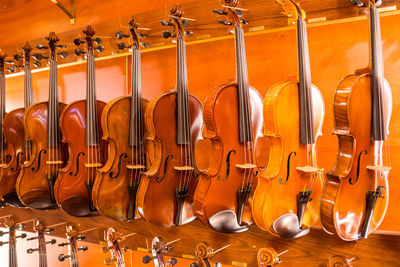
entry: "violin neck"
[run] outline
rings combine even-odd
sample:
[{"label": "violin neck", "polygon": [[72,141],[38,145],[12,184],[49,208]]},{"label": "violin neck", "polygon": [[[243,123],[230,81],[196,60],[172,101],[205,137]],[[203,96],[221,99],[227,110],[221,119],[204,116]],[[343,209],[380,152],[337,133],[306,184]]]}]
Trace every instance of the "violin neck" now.
[{"label": "violin neck", "polygon": [[15,229],[14,227],[10,227],[9,230],[9,267],[16,267],[18,266],[17,261],[16,247],[15,234]]},{"label": "violin neck", "polygon": [[55,148],[59,146],[60,135],[59,128],[59,107],[58,90],[57,67],[57,63],[56,59],[52,57],[50,61],[50,68],[49,91],[48,111],[47,130],[47,140],[49,148]]},{"label": "violin neck", "polygon": [[[4,58],[1,58],[0,61],[0,123],[2,123],[4,117],[6,112],[5,99],[5,79],[4,62]],[[3,132],[2,127],[0,127],[0,151],[2,151],[6,148],[5,146]]]},{"label": "violin neck", "polygon": [[129,146],[134,147],[141,146],[143,143],[142,115],[142,107],[141,90],[142,92],[141,83],[141,54],[139,48],[134,48],[132,51],[132,55],[131,90],[131,104],[130,125],[130,129]]},{"label": "violin neck", "polygon": [[385,123],[385,119],[384,106],[382,94],[384,86],[384,71],[382,51],[381,35],[380,26],[379,12],[376,7],[371,5],[370,8],[370,25],[371,47],[371,82],[372,104],[372,125],[371,138],[376,141],[387,140],[387,135]]},{"label": "violin neck", "polygon": [[98,146],[99,142],[98,123],[97,112],[96,85],[95,80],[95,61],[93,53],[90,49],[87,55],[87,76],[86,99],[86,123],[85,134],[86,138],[85,138],[87,146]]},{"label": "violin neck", "polygon": [[47,256],[45,240],[44,234],[43,232],[39,232],[38,235],[38,245],[39,251],[38,249],[39,255],[39,267],[47,267]]},{"label": "violin neck", "polygon": [[310,64],[308,42],[306,24],[303,18],[299,17],[297,21],[298,64],[299,86],[299,95],[300,131],[300,144],[315,144],[315,139],[313,121],[312,91],[311,77]]},{"label": "violin neck", "polygon": [[176,84],[177,92],[177,130],[176,141],[178,145],[187,145],[191,143],[190,131],[190,127],[188,93],[187,65],[186,60],[186,50],[185,41],[182,37],[177,39],[177,86]]},{"label": "violin neck", "polygon": [[25,72],[24,79],[24,107],[25,109],[31,105],[33,104],[33,95],[32,78],[30,62],[30,52],[24,52],[24,68]]},{"label": "violin neck", "polygon": [[79,264],[77,254],[77,247],[75,238],[71,237],[69,241],[70,243],[70,249],[69,251],[71,256],[70,259],[70,266],[73,267],[79,267]]},{"label": "violin neck", "polygon": [[251,118],[251,111],[249,97],[249,86],[247,64],[243,29],[239,27],[235,27],[235,39],[236,61],[236,73],[238,94],[239,112],[239,138],[240,142],[248,142],[253,141],[252,125]]}]

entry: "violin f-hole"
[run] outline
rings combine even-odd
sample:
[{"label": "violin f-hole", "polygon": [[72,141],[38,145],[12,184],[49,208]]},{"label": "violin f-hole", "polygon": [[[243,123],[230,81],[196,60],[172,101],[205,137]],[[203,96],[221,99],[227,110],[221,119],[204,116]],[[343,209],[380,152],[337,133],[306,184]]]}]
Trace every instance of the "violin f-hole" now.
[{"label": "violin f-hole", "polygon": [[163,174],[164,175],[160,178],[158,175],[155,179],[157,183],[160,183],[164,181],[166,177],[168,165],[170,159],[174,159],[173,155],[172,154],[167,156],[164,162]]},{"label": "violin f-hole", "polygon": [[85,153],[83,152],[79,152],[77,156],[76,165],[76,170],[74,174],[71,170],[69,173],[70,176],[77,176],[77,175],[79,172],[79,159],[81,155],[84,156],[85,156]]},{"label": "violin f-hole", "polygon": [[292,151],[289,155],[287,161],[287,175],[285,181],[283,181],[283,178],[279,178],[279,183],[283,185],[284,185],[288,182],[290,174],[290,163],[291,157],[292,155],[296,156],[298,154],[294,151]]},{"label": "violin f-hole", "polygon": [[109,177],[113,179],[117,178],[120,174],[121,171],[122,159],[126,159],[128,157],[126,153],[122,153],[119,157],[118,165],[118,169],[116,174],[114,176],[114,172],[110,172],[109,175]]},{"label": "violin f-hole", "polygon": [[35,167],[32,167],[31,169],[33,173],[39,172],[38,171],[40,168],[41,163],[41,159],[42,153],[44,154],[48,153],[46,151],[46,149],[42,149],[43,150],[40,150],[38,157],[38,161],[36,170]]},{"label": "violin f-hole", "polygon": [[232,153],[236,154],[236,151],[234,150],[230,150],[227,155],[226,160],[226,173],[224,178],[222,178],[219,174],[218,179],[220,181],[224,181],[228,179],[230,172],[230,158]]},{"label": "violin f-hole", "polygon": [[19,169],[20,163],[20,159],[23,155],[25,153],[21,152],[18,152],[17,154],[16,161],[16,165],[15,169],[13,166],[11,169],[12,172],[17,172]]},{"label": "violin f-hole", "polygon": [[351,179],[350,177],[349,182],[351,185],[355,185],[357,182],[359,178],[360,170],[360,163],[362,154],[367,155],[367,151],[366,150],[362,150],[359,154],[357,164],[357,171],[356,178],[354,181],[352,177]]}]

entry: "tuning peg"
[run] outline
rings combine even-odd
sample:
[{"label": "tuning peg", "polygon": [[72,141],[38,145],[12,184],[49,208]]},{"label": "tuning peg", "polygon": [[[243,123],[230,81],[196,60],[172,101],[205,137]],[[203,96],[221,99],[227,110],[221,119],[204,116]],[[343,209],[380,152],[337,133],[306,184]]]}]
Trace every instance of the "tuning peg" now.
[{"label": "tuning peg", "polygon": [[16,236],[16,238],[20,238],[23,239],[27,237],[27,234],[24,233],[18,236]]},{"label": "tuning peg", "polygon": [[35,252],[39,250],[38,248],[32,249],[34,248],[29,248],[28,250],[27,248],[27,253],[29,254],[33,254],[31,253]]},{"label": "tuning peg", "polygon": [[249,23],[249,22],[243,19],[241,19],[241,23],[245,25],[248,25]]},{"label": "tuning peg", "polygon": [[166,39],[171,37],[175,37],[175,35],[173,35],[170,31],[166,30],[162,32],[162,37]]},{"label": "tuning peg", "polygon": [[78,46],[85,43],[85,41],[83,41],[78,38],[77,38],[73,40],[73,44],[77,46]]},{"label": "tuning peg", "polygon": [[10,65],[14,65],[15,62],[12,60],[5,60],[4,63]]},{"label": "tuning peg", "polygon": [[68,255],[60,254],[58,258],[60,262],[61,261],[63,261],[67,258],[70,258],[72,256]]},{"label": "tuning peg", "polygon": [[217,22],[220,24],[227,25],[231,26],[229,25],[232,25],[232,23],[226,20],[224,20],[218,19]]},{"label": "tuning peg", "polygon": [[97,44],[101,44],[102,43],[102,39],[98,37],[97,37],[93,39],[93,42]]},{"label": "tuning peg", "polygon": [[100,45],[96,47],[93,49],[100,53],[104,51],[106,49],[102,46]]},{"label": "tuning peg", "polygon": [[126,45],[125,43],[121,42],[120,42],[117,44],[117,48],[121,50],[128,48],[131,48],[131,45]]},{"label": "tuning peg", "polygon": [[16,54],[13,56],[13,57],[15,61],[19,61],[23,59],[22,58],[20,55]]},{"label": "tuning peg", "polygon": [[8,234],[10,232],[6,232],[0,231],[0,237],[4,235],[4,234]]},{"label": "tuning peg", "polygon": [[227,15],[227,12],[224,10],[213,9],[213,13],[215,13],[221,15]]},{"label": "tuning peg", "polygon": [[8,241],[0,241],[0,246],[2,246],[9,243]]},{"label": "tuning peg", "polygon": [[46,234],[50,234],[54,232],[54,229],[50,228],[48,228],[43,232]]},{"label": "tuning peg", "polygon": [[78,48],[74,50],[74,54],[77,56],[82,56],[80,55],[85,54],[85,51],[82,50]]},{"label": "tuning peg", "polygon": [[216,263],[215,262],[214,267],[222,267],[222,264],[220,263]]},{"label": "tuning peg", "polygon": [[186,28],[187,27],[189,26],[189,22],[186,20],[182,20],[181,22],[182,26]]},{"label": "tuning peg", "polygon": [[146,42],[142,42],[141,44],[143,48],[150,48],[150,44]]},{"label": "tuning peg", "polygon": [[66,51],[61,51],[63,52],[58,52],[57,55],[58,55],[62,58],[66,58],[68,56],[68,52]]},{"label": "tuning peg", "polygon": [[56,244],[56,239],[52,239],[49,241],[45,242],[45,244],[49,244],[52,245]]},{"label": "tuning peg", "polygon": [[104,260],[104,264],[107,265],[111,265],[114,261],[115,263],[116,259],[112,259],[108,258]]},{"label": "tuning peg", "polygon": [[193,32],[191,31],[185,31],[184,33],[186,37],[192,37],[193,36]]},{"label": "tuning peg", "polygon": [[58,246],[61,247],[67,246],[70,244],[68,243],[59,243]]},{"label": "tuning peg", "polygon": [[26,239],[27,241],[31,241],[39,238],[37,237],[33,236],[35,237],[31,237]]},{"label": "tuning peg", "polygon": [[145,264],[147,264],[154,259],[155,259],[155,257],[151,257],[147,255],[142,258],[142,262]]},{"label": "tuning peg", "polygon": [[171,258],[167,263],[167,265],[175,266],[177,263],[177,259],[175,258]]},{"label": "tuning peg", "polygon": [[88,250],[88,247],[86,246],[81,246],[83,247],[79,247],[78,250],[78,251],[82,251],[83,252]]},{"label": "tuning peg", "polygon": [[57,48],[60,48],[63,49],[67,47],[64,45],[56,45]]},{"label": "tuning peg", "polygon": [[6,70],[11,73],[14,73],[16,70],[14,66],[9,66],[11,67],[7,67]]},{"label": "tuning peg", "polygon": [[109,250],[109,247],[102,247],[101,250],[104,254],[105,253],[109,252],[110,248]]},{"label": "tuning peg", "polygon": [[43,59],[48,59],[48,58],[47,56],[43,56],[43,54],[39,53],[34,53],[32,56],[34,59],[39,61]]},{"label": "tuning peg", "polygon": [[33,64],[34,67],[40,67],[42,65],[40,61],[35,61]]},{"label": "tuning peg", "polygon": [[173,250],[173,247],[171,246],[165,246],[164,251],[166,253],[167,253]]},{"label": "tuning peg", "polygon": [[125,34],[121,31],[117,31],[115,34],[116,39],[120,39],[127,38],[131,35],[127,34]]},{"label": "tuning peg", "polygon": [[23,223],[18,224],[16,227],[18,228],[16,229],[20,231],[26,228],[24,227],[27,226]]},{"label": "tuning peg", "polygon": [[166,20],[160,20],[160,24],[163,26],[172,26],[174,25],[170,22]]},{"label": "tuning peg", "polygon": [[145,38],[147,37],[147,34],[139,33],[137,33],[138,37]]},{"label": "tuning peg", "polygon": [[351,4],[356,5],[360,7],[363,7],[364,5],[364,4],[362,0],[350,0]]},{"label": "tuning peg", "polygon": [[86,238],[86,236],[84,235],[80,235],[76,236],[76,239],[79,241],[85,240]]},{"label": "tuning peg", "polygon": [[40,45],[42,44],[38,44],[34,46],[36,47],[34,48],[41,49],[48,49],[48,47],[46,46]]},{"label": "tuning peg", "polygon": [[194,262],[192,263],[191,263],[189,267],[201,267],[198,263]]}]

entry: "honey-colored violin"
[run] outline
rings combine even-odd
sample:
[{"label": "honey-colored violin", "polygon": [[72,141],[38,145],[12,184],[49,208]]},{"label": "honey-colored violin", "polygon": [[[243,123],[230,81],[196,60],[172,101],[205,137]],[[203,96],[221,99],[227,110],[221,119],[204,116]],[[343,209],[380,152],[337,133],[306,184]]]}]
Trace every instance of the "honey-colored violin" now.
[{"label": "honey-colored violin", "polygon": [[209,162],[209,168],[201,170],[200,180],[194,196],[194,206],[197,217],[203,224],[208,225],[216,231],[231,233],[246,231],[249,225],[253,222],[250,205],[250,198],[257,182],[256,178],[257,174],[254,147],[257,140],[262,133],[262,99],[259,93],[253,88],[249,86],[243,29],[241,19],[235,9],[238,2],[226,0],[225,3],[227,7],[222,10],[213,10],[218,14],[227,16],[228,20],[218,20],[223,24],[232,26],[235,37],[236,63],[236,82],[218,86],[206,98],[203,112],[206,131],[203,134],[203,139],[196,149],[196,156],[199,162]]},{"label": "honey-colored violin", "polygon": [[165,26],[174,26],[177,45],[177,76],[176,91],[165,93],[155,98],[148,104],[145,114],[145,124],[148,134],[147,158],[150,165],[148,170],[144,173],[138,190],[137,201],[139,213],[149,222],[167,227],[178,226],[189,222],[195,219],[192,203],[194,190],[197,184],[195,159],[193,151],[196,143],[200,137],[202,126],[202,103],[194,96],[188,93],[188,87],[186,59],[185,34],[181,18],[184,12],[176,5],[170,10],[170,21],[162,21]]},{"label": "honey-colored violin", "polygon": [[[15,185],[22,163],[25,159],[24,154],[24,130],[22,122],[22,118],[24,113],[24,108],[20,108],[12,111],[6,114],[5,91],[5,75],[4,71],[5,55],[2,50],[0,53],[0,92],[1,96],[0,107],[0,122],[2,122],[2,129],[0,129],[0,197],[8,204],[17,207],[22,207],[24,206],[19,199],[16,193]],[[27,43],[24,48],[24,55],[27,60],[25,63],[25,107],[29,106],[32,102],[32,83],[30,73],[29,55],[31,48]]]},{"label": "honey-colored violin", "polygon": [[65,149],[60,143],[61,135],[59,127],[59,115],[66,104],[59,103],[58,91],[57,68],[57,63],[56,59],[57,55],[56,49],[64,46],[56,44],[59,40],[55,33],[51,32],[47,38],[48,43],[48,47],[50,51],[50,60],[49,97],[48,102],[37,103],[28,107],[25,111],[23,121],[26,141],[30,141],[32,148],[32,153],[30,158],[23,164],[16,183],[16,191],[23,204],[35,209],[53,209],[58,207],[54,197],[54,186],[55,182],[58,177],[59,170],[64,164],[64,154]]},{"label": "honey-colored violin", "polygon": [[339,142],[339,150],[335,166],[327,174],[327,180],[321,202],[321,221],[325,230],[329,233],[337,235],[343,240],[352,241],[367,238],[369,234],[377,229],[385,216],[389,201],[389,179],[390,163],[388,142],[389,126],[392,109],[392,96],[391,89],[384,76],[379,14],[375,1],[369,1],[369,13],[371,44],[371,57],[370,70],[359,71],[344,78],[340,83],[336,91],[334,102],[335,128],[333,133],[337,135]]},{"label": "honey-colored violin", "polygon": [[137,218],[139,215],[137,211],[136,198],[142,172],[145,171],[146,165],[144,138],[143,115],[148,102],[141,97],[141,62],[140,45],[136,31],[139,25],[133,18],[130,22],[130,31],[132,38],[132,73],[131,96],[126,96],[118,98],[108,103],[105,107],[102,116],[101,123],[103,131],[103,139],[108,141],[109,147],[109,156],[103,168],[99,169],[93,189],[93,201],[97,209],[104,215],[117,220],[131,220]]},{"label": "honey-colored violin", "polygon": [[64,143],[68,144],[69,148],[69,155],[66,167],[60,170],[60,175],[56,182],[54,187],[55,197],[60,207],[69,214],[75,216],[90,216],[99,215],[92,202],[92,191],[97,169],[103,166],[107,152],[105,141],[99,138],[102,133],[99,127],[100,119],[105,103],[96,99],[95,70],[94,47],[94,42],[93,37],[95,33],[91,26],[87,26],[83,31],[87,48],[87,68],[86,99],[74,102],[66,106],[60,116],[60,127]]},{"label": "honey-colored violin", "polygon": [[296,24],[297,28],[298,58],[298,80],[276,83],[269,90],[264,99],[264,137],[269,146],[268,163],[266,169],[259,177],[259,182],[254,195],[252,204],[253,208],[253,214],[256,224],[262,229],[283,237],[294,238],[302,236],[308,233],[310,227],[319,219],[319,201],[322,193],[323,181],[323,170],[318,168],[316,157],[316,140],[322,133],[322,125],[324,117],[324,102],[320,90],[311,83],[311,76],[307,36],[305,18],[305,14],[298,4],[291,0],[277,0],[289,18],[289,24]]}]

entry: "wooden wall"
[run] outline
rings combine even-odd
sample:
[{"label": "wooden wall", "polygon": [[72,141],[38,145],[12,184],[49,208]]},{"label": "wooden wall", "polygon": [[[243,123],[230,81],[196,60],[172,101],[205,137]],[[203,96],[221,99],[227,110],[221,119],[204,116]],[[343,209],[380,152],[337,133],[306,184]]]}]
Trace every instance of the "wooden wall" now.
[{"label": "wooden wall", "polygon": [[[333,127],[332,103],[336,86],[342,77],[368,65],[369,56],[367,19],[348,22],[340,22],[309,27],[309,42],[312,76],[312,80],[322,91],[326,106],[326,115],[323,128],[323,135],[318,141],[319,165],[327,170],[331,168],[335,161],[337,149],[337,141],[335,136],[330,134]],[[390,205],[385,219],[379,229],[380,232],[393,233],[400,233],[400,179],[400,164],[400,113],[399,109],[400,85],[400,13],[381,18],[382,29],[383,51],[385,63],[385,76],[392,88],[394,102],[390,141],[392,168],[390,176]],[[250,85],[256,87],[263,96],[272,84],[296,75],[297,70],[296,59],[296,39],[294,27],[279,30],[246,35],[246,45]],[[233,39],[229,38],[216,41],[187,45],[189,91],[203,100],[214,86],[231,81],[235,78],[235,72]],[[290,260],[284,261],[282,266],[321,266],[322,260],[314,258],[320,255],[327,255],[327,248],[332,249],[332,255],[337,254],[353,255],[360,258],[359,265],[355,261],[354,266],[393,266],[398,249],[399,239],[387,237],[388,244],[385,248],[387,254],[376,254],[378,248],[373,245],[364,246],[360,244],[351,245],[324,234],[312,234],[312,237],[305,237],[304,241],[295,241],[293,246],[297,248],[296,253],[288,256]],[[174,87],[175,81],[175,49],[166,49],[142,54],[142,72],[143,96],[149,99]],[[129,56],[96,62],[97,95],[100,100],[108,101],[126,93],[129,82]],[[61,100],[67,103],[85,97],[85,64],[58,69]],[[7,78],[7,111],[23,105],[23,76]],[[48,81],[48,71],[33,74],[35,102],[47,99]],[[229,236],[213,235],[210,230],[205,230],[210,239],[218,239],[228,242],[232,239],[240,240],[241,235]],[[275,239],[280,249],[286,248],[291,241]],[[242,261],[254,266],[254,257],[243,255]],[[254,242],[262,243],[262,234],[256,234]],[[198,240],[195,235],[186,238],[193,239],[193,249]],[[381,236],[379,245],[385,244],[385,237]],[[250,245],[253,240],[243,240],[244,245]],[[296,255],[301,255],[301,263],[297,260]],[[240,247],[236,241],[236,251],[240,251]],[[356,247],[363,247],[363,252],[358,251]],[[358,243],[366,243],[370,240],[363,240]],[[313,243],[305,246],[310,239]],[[364,256],[369,261],[361,261]]]}]

